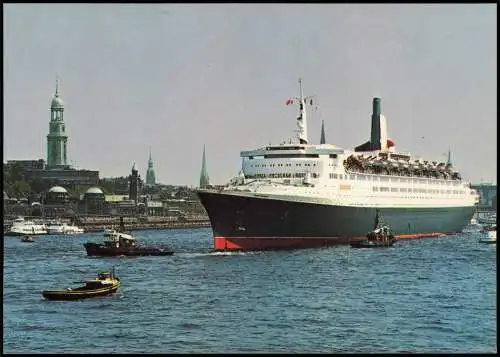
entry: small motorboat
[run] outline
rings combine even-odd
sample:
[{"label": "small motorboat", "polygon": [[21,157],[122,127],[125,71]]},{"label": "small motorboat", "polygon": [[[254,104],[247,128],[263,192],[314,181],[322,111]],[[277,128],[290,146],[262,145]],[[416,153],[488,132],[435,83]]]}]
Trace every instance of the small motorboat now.
[{"label": "small motorboat", "polygon": [[378,210],[377,211],[375,222],[374,229],[368,233],[365,240],[358,241],[350,243],[351,247],[356,248],[379,248],[390,247],[394,245],[397,240],[393,234],[389,226],[384,224]]},{"label": "small motorboat", "polygon": [[30,243],[35,242],[35,239],[34,241],[33,237],[26,235],[25,237],[24,235],[22,239],[21,237],[21,242]]},{"label": "small motorboat", "polygon": [[486,240],[480,240],[479,242],[483,243],[492,244],[496,244],[497,227],[496,224],[495,224],[484,228],[484,229],[482,233],[487,235],[488,239]]},{"label": "small motorboat", "polygon": [[121,256],[166,256],[171,255],[175,252],[167,248],[151,247],[146,247],[139,244],[133,235],[124,232],[123,220],[121,220],[120,230],[106,230],[104,233],[104,239],[103,243],[97,243],[91,242],[83,243],[88,256],[112,257]]},{"label": "small motorboat", "polygon": [[478,223],[476,219],[472,218],[467,226],[462,229],[462,233],[479,233],[483,231],[484,230],[484,226],[482,224]]},{"label": "small motorboat", "polygon": [[115,273],[104,272],[100,272],[96,278],[74,283],[86,283],[83,286],[75,288],[67,288],[63,290],[46,290],[41,293],[44,298],[50,300],[77,300],[101,296],[104,296],[112,294],[116,292],[120,285],[120,279],[113,274]]}]

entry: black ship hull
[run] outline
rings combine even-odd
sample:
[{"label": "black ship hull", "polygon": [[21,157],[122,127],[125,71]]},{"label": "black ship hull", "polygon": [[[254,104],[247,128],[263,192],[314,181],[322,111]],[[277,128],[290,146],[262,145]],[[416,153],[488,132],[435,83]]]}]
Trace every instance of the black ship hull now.
[{"label": "black ship hull", "polygon": [[86,250],[88,256],[112,257],[121,256],[165,256],[172,255],[173,251],[158,248],[138,247],[109,247],[102,244],[92,243],[85,243],[84,246]]},{"label": "black ship hull", "polygon": [[[348,244],[366,239],[366,232],[372,231],[377,207],[359,207],[300,202],[227,193],[200,189],[197,193],[210,218],[214,239],[214,249],[219,250],[247,250],[290,249],[341,244]],[[475,206],[458,207],[378,208],[384,218],[385,223],[390,226],[395,238],[409,238],[419,236],[435,236],[439,234],[451,234],[460,232],[469,222],[475,211]]]}]

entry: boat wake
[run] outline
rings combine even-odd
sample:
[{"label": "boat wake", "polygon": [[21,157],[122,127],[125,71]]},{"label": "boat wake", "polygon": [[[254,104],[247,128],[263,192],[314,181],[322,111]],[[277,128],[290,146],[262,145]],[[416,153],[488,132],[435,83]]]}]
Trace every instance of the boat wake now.
[{"label": "boat wake", "polygon": [[211,251],[207,252],[192,252],[178,253],[177,256],[179,256],[189,258],[209,257],[214,256],[214,257],[221,256],[242,256],[259,254],[261,252],[253,251],[246,252],[240,251]]}]

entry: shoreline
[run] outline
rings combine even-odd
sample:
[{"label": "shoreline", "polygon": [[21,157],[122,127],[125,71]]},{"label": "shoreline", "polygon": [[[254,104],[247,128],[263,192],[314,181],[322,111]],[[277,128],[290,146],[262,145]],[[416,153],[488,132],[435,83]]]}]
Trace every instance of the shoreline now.
[{"label": "shoreline", "polygon": [[[210,220],[206,222],[186,222],[178,223],[180,222],[157,223],[131,224],[125,224],[124,227],[126,231],[156,230],[169,229],[211,228]],[[118,228],[118,225],[111,225],[107,224],[101,225],[93,224],[91,225],[80,225],[84,229],[84,233],[89,233],[104,232],[105,229],[114,229]]]},{"label": "shoreline", "polygon": [[[205,221],[185,222],[168,222],[142,223],[124,224],[125,231],[159,230],[182,229],[210,228],[211,224],[209,220]],[[104,224],[88,223],[86,224],[79,224],[78,226],[84,229],[84,233],[76,234],[70,234],[69,236],[76,236],[83,235],[87,233],[100,233],[108,229],[118,229],[120,224]],[[3,235],[5,237],[15,237],[20,235],[14,234],[8,234],[4,230]],[[34,234],[37,236],[50,235],[48,234]],[[63,235],[61,234],[53,234],[56,235]]]}]

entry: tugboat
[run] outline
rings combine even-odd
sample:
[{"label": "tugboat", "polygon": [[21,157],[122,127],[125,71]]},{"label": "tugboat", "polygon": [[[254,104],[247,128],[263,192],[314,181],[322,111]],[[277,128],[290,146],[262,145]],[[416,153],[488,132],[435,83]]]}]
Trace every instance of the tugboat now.
[{"label": "tugboat", "polygon": [[390,247],[394,245],[397,240],[393,234],[389,226],[384,224],[378,210],[377,211],[375,221],[374,229],[367,234],[367,239],[365,240],[350,243],[351,247],[356,248],[377,248]]},{"label": "tugboat", "polygon": [[77,288],[68,288],[61,290],[46,290],[41,293],[44,298],[48,300],[77,300],[100,296],[110,295],[116,292],[120,285],[120,279],[114,275],[114,268],[112,273],[106,272],[100,272],[96,278],[74,283],[85,283],[85,285]]},{"label": "tugboat", "polygon": [[117,256],[163,256],[172,255],[174,252],[167,248],[147,247],[141,246],[131,234],[125,233],[123,221],[123,218],[120,218],[120,230],[106,230],[104,233],[104,243],[98,243],[88,242],[84,244],[88,256],[114,257]]}]

